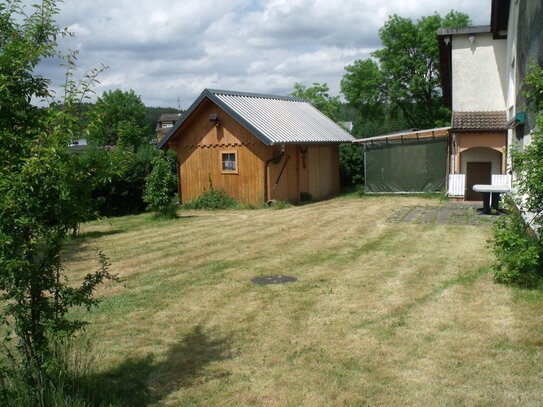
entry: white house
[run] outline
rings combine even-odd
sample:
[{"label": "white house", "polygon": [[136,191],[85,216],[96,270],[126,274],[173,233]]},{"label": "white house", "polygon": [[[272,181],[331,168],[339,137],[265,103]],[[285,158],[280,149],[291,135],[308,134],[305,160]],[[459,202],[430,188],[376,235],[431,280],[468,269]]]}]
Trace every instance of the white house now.
[{"label": "white house", "polygon": [[481,200],[481,195],[472,190],[473,184],[501,184],[509,182],[506,175],[507,139],[507,116],[505,103],[507,82],[506,56],[507,52],[507,40],[493,31],[491,26],[440,29],[438,33],[439,40],[445,103],[452,108],[451,137],[449,153],[450,157],[449,194],[467,200]]},{"label": "white house", "polygon": [[463,183],[466,200],[472,197],[471,186],[475,179],[477,183],[489,174],[493,184],[510,183],[509,174],[514,176],[507,153],[507,149],[524,147],[530,144],[532,131],[535,125],[535,117],[527,108],[527,102],[523,94],[524,79],[531,64],[543,65],[543,2],[539,0],[492,0],[490,26],[438,30],[440,49],[444,98],[453,111],[452,123],[451,174],[449,178],[449,191],[454,183]]}]

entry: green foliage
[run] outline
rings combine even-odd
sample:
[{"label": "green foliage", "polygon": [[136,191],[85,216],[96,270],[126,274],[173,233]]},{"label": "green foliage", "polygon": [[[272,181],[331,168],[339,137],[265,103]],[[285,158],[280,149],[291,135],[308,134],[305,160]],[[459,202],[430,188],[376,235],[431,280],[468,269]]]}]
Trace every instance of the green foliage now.
[{"label": "green foliage", "polygon": [[[42,99],[51,96],[48,87],[50,81],[42,77],[33,75],[33,71],[42,58],[56,55],[54,46],[57,37],[60,33],[59,29],[50,18],[58,11],[52,2],[46,2],[42,7],[43,20],[37,12],[23,17],[20,1],[0,2],[0,146],[0,163],[5,164],[11,163],[16,164],[21,155],[26,155],[31,148],[33,135],[31,131],[33,126],[37,126],[43,115],[42,111],[29,103],[30,98],[35,97]],[[22,121],[27,126],[19,126]]]},{"label": "green foliage", "polygon": [[340,178],[341,185],[345,186],[362,184],[364,181],[364,158],[363,149],[361,146],[352,144],[342,144],[339,148]]},{"label": "green foliage", "polygon": [[62,244],[70,232],[81,222],[89,218],[89,193],[86,185],[95,183],[93,172],[83,171],[68,149],[68,142],[83,130],[76,108],[86,97],[100,70],[93,70],[80,81],[73,81],[74,54],[65,58],[66,76],[63,101],[55,106],[38,110],[31,105],[32,98],[49,96],[48,81],[33,75],[33,70],[40,60],[55,54],[56,39],[62,32],[55,24],[53,18],[58,11],[55,1],[44,0],[28,15],[18,0],[0,4],[1,43],[3,52],[0,58],[0,108],[2,157],[0,163],[0,296],[3,301],[0,321],[4,326],[4,348],[11,363],[2,365],[2,372],[18,372],[30,388],[34,389],[34,404],[45,405],[43,399],[48,375],[57,370],[58,362],[51,347],[51,341],[69,337],[84,326],[84,321],[66,317],[70,308],[80,306],[89,308],[98,304],[92,293],[103,280],[116,278],[109,272],[106,257],[99,252],[99,264],[96,270],[87,274],[79,286],[67,283],[61,259]]},{"label": "green foliage", "polygon": [[[46,376],[46,384],[40,397],[44,406],[74,407],[105,406],[109,407],[127,405],[112,388],[113,384],[109,385],[104,378],[96,373],[100,371],[103,355],[95,350],[90,340],[85,341],[75,339],[71,340],[51,341],[55,359],[59,361],[58,369]],[[19,372],[2,372],[0,380],[0,405],[7,407],[23,407],[36,406],[36,389],[29,387]]]},{"label": "green foliage", "polygon": [[513,168],[516,176],[516,186],[519,195],[524,195],[523,201],[519,202],[527,211],[531,212],[534,216],[533,222],[537,229],[543,226],[543,69],[535,65],[531,65],[525,80],[526,90],[524,93],[530,102],[530,110],[536,114],[535,127],[532,132],[532,139],[530,144],[525,147],[523,151],[512,151]]},{"label": "green foliage", "polygon": [[293,206],[290,202],[279,200],[272,200],[267,203],[266,207],[271,208],[275,210],[280,210],[290,208]]},{"label": "green foliage", "polygon": [[522,204],[527,210],[535,215],[533,222],[537,228],[543,226],[543,69],[535,65],[531,65],[525,80],[526,91],[524,93],[530,102],[530,110],[536,114],[535,127],[532,132],[532,139],[530,144],[525,146],[524,150],[520,151],[513,150],[511,154],[516,177],[516,184],[519,194],[526,196]]},{"label": "green foliage", "polygon": [[143,200],[143,194],[146,177],[151,173],[152,167],[152,160],[156,152],[151,146],[147,145],[139,148],[136,152],[119,149],[110,150],[96,149],[94,153],[102,163],[102,165],[114,167],[117,171],[113,175],[108,178],[106,183],[103,183],[94,188],[92,194],[97,212],[103,216],[123,216],[123,215],[140,213],[145,210],[145,204]]},{"label": "green foliage", "polygon": [[338,95],[333,97],[328,94],[329,88],[326,83],[321,84],[316,82],[314,82],[312,87],[307,87],[299,83],[294,83],[294,91],[289,95],[291,96],[304,99],[310,103],[316,108],[331,119],[336,121],[339,119],[337,118],[341,103]]},{"label": "green foliage", "polygon": [[491,243],[496,257],[494,269],[496,279],[501,282],[528,285],[535,285],[542,276],[543,272],[543,245],[540,234],[543,226],[543,69],[532,65],[525,80],[526,88],[525,96],[530,100],[532,110],[537,114],[536,127],[533,131],[531,143],[521,151],[512,150],[511,155],[516,177],[515,181],[516,191],[515,202],[516,206],[531,213],[531,225],[540,235],[530,234],[521,213],[514,211],[504,220],[497,223]]},{"label": "green foliage", "polygon": [[[89,131],[89,140],[96,145],[100,146],[107,145],[115,145],[122,141],[128,146],[132,146],[135,150],[140,146],[148,142],[150,138],[150,131],[145,122],[145,107],[140,97],[132,90],[125,92],[119,89],[105,92],[98,98],[91,115],[91,127]],[[134,134],[126,134],[130,131],[134,131]]]},{"label": "green foliage", "polygon": [[[543,133],[537,129],[532,135],[532,142],[522,151],[512,151],[513,167],[515,171],[516,177],[515,185],[519,194],[525,196],[522,204],[527,210],[535,215],[533,223],[539,226],[543,226]],[[537,120],[538,126],[543,126],[543,114]]]},{"label": "green foliage", "polygon": [[135,151],[141,146],[148,144],[149,140],[149,133],[148,128],[143,126],[139,126],[133,122],[125,120],[118,122],[117,132],[118,136],[117,144],[120,148]]},{"label": "green foliage", "polygon": [[469,24],[469,17],[464,14],[452,11],[443,18],[436,14],[421,18],[415,24],[411,19],[392,15],[379,31],[380,37],[384,48],[376,51],[372,55],[374,59],[358,60],[345,68],[347,72],[341,83],[342,92],[348,101],[358,107],[364,116],[380,114],[380,107],[389,105],[399,110],[409,127],[424,128],[446,125],[450,119],[450,112],[443,104],[440,87],[439,54],[436,32],[439,27],[450,27]]},{"label": "green foliage", "polygon": [[496,260],[493,267],[494,276],[496,281],[504,283],[513,283],[525,286],[535,286],[543,274],[543,247],[540,241],[534,234],[530,232],[521,214],[510,205],[510,209],[507,216],[503,216],[494,224],[494,235],[491,243]]},{"label": "green foliage", "polygon": [[451,9],[444,17],[441,23],[441,28],[454,28],[467,27],[471,25],[471,21],[469,16],[463,13],[457,12]]},{"label": "green foliage", "polygon": [[341,90],[347,100],[351,105],[356,106],[358,110],[369,115],[380,111],[381,107],[386,101],[384,94],[386,85],[383,73],[379,68],[378,64],[372,59],[366,59],[364,60],[357,60],[351,65],[345,67],[346,72],[341,81]]},{"label": "green foliage", "polygon": [[175,169],[175,154],[167,155],[161,151],[152,159],[152,171],[146,179],[146,183],[143,198],[144,201],[147,205],[147,209],[156,213],[161,216],[171,218],[175,217],[178,206],[177,199],[174,194],[177,191],[178,181]]},{"label": "green foliage", "polygon": [[182,205],[184,209],[200,209],[209,210],[232,209],[240,207],[240,203],[230,196],[222,189],[216,189],[210,184],[210,188],[200,196]]}]

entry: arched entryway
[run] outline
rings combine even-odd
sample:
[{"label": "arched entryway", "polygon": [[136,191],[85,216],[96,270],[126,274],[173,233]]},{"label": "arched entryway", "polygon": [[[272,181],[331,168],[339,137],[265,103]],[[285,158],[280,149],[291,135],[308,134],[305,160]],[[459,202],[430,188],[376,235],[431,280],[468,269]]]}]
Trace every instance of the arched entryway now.
[{"label": "arched entryway", "polygon": [[485,147],[475,147],[461,152],[461,173],[466,174],[466,181],[465,200],[471,201],[475,200],[477,201],[482,200],[482,194],[473,191],[473,185],[478,184],[491,184],[492,174],[502,174],[502,153],[494,149]]}]

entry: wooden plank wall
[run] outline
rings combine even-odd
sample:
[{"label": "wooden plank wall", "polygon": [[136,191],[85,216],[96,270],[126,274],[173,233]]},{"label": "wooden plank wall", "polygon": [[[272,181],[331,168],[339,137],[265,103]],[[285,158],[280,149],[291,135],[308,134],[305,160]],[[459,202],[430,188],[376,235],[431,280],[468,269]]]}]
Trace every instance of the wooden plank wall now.
[{"label": "wooden plank wall", "polygon": [[506,145],[506,133],[457,133],[456,138],[458,149],[461,151],[471,148],[478,147],[487,147],[495,149],[502,152]]},{"label": "wooden plank wall", "polygon": [[[299,149],[297,145],[287,145],[285,149],[285,153],[282,159],[278,164],[270,163],[268,167],[269,184],[268,187],[268,196],[272,199],[287,201],[297,201],[300,194],[298,168],[298,157]],[[280,148],[277,145],[274,149],[280,152]],[[276,187],[276,182],[279,177],[279,181]]]},{"label": "wooden plank wall", "polygon": [[[210,186],[210,180],[215,189],[224,189],[227,194],[242,202],[256,205],[264,201],[264,161],[270,154],[269,148],[216,105],[206,100],[200,105],[191,118],[180,127],[172,138],[168,145],[177,152],[180,164],[181,202],[187,202],[203,194]],[[221,174],[221,155],[222,151],[237,151],[238,174]],[[218,127],[208,119],[209,114],[219,114],[220,123]]]},{"label": "wooden plank wall", "polygon": [[322,199],[330,195],[339,193],[340,189],[339,180],[339,151],[337,145],[328,145],[326,146],[313,146],[308,148],[309,184],[309,193],[316,199]]}]

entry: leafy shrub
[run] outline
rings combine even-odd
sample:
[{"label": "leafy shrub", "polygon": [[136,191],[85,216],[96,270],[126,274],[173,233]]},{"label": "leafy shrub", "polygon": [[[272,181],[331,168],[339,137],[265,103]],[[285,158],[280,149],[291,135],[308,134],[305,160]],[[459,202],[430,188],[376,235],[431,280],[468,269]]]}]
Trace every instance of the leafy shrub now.
[{"label": "leafy shrub", "polygon": [[342,144],[339,148],[339,158],[340,184],[343,186],[356,185],[364,183],[364,158],[363,149],[360,145]]},{"label": "leafy shrub", "polygon": [[494,225],[494,238],[490,241],[496,260],[493,266],[494,277],[496,281],[504,283],[513,283],[526,286],[535,286],[541,277],[542,271],[541,261],[543,258],[543,247],[540,240],[532,233],[530,233],[528,228],[524,221],[520,212],[510,208],[509,214],[500,218]]},{"label": "leafy shrub", "polygon": [[535,127],[532,133],[532,142],[522,149],[513,149],[511,153],[513,166],[516,175],[515,188],[517,204],[533,215],[531,223],[540,236],[527,233],[527,227],[520,213],[514,211],[507,217],[496,224],[492,244],[496,259],[494,270],[496,280],[501,282],[514,283],[530,286],[538,283],[543,273],[543,245],[540,239],[543,225],[543,69],[535,65],[531,65],[525,80],[526,89],[523,93],[529,101],[529,110],[535,114]]},{"label": "leafy shrub", "polygon": [[240,203],[231,197],[223,190],[210,187],[210,189],[200,196],[196,198],[191,201],[184,204],[183,207],[185,209],[204,209],[209,210],[230,209],[240,207]]},{"label": "leafy shrub", "polygon": [[[120,216],[144,212],[145,204],[143,200],[143,195],[146,177],[152,172],[152,160],[157,153],[151,146],[143,146],[135,153],[131,151],[122,151],[118,149],[110,151],[99,149],[95,150],[96,159],[105,161],[103,165],[116,166],[120,170],[106,182],[94,189],[92,194],[98,213],[103,216]],[[88,154],[87,149],[82,155]]]},{"label": "leafy shrub", "polygon": [[161,152],[155,155],[152,161],[153,169],[147,178],[143,196],[143,200],[147,205],[147,209],[156,213],[161,216],[172,218],[176,216],[176,212],[178,205],[174,196],[178,180],[176,175],[172,170],[171,162],[166,154]]}]

